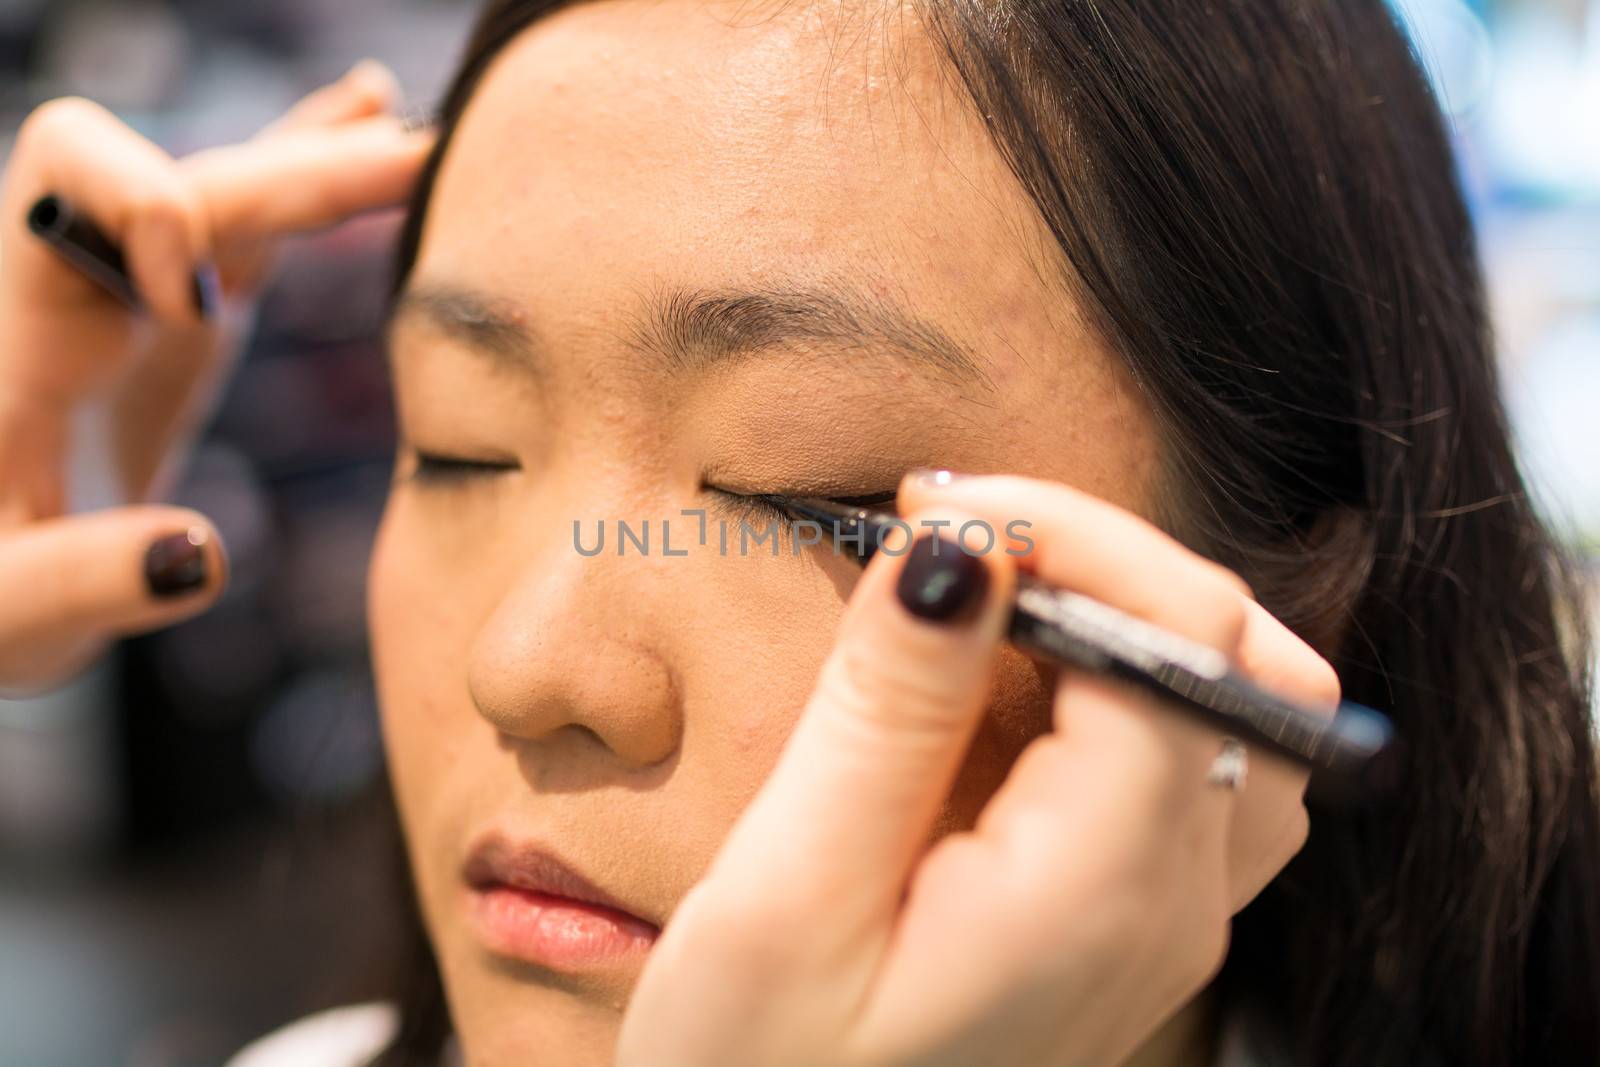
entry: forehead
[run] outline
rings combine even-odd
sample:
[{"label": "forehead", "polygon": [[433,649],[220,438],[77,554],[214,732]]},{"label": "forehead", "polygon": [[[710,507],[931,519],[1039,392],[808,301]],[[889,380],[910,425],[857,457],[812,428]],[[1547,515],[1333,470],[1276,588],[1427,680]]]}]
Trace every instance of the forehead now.
[{"label": "forehead", "polygon": [[1015,346],[1021,338],[986,336],[1005,326],[1014,334],[1062,303],[1030,249],[1044,246],[1030,208],[909,8],[820,9],[806,3],[767,5],[608,1],[564,8],[526,31],[496,59],[462,119],[435,189],[417,273],[486,288],[532,308],[556,304],[566,317],[602,318],[661,282],[689,288],[771,281],[843,286],[941,312],[979,348]]},{"label": "forehead", "polygon": [[[671,405],[681,392],[627,341],[628,324],[662,292],[837,291],[910,311],[983,360],[988,392],[945,394],[937,407],[911,371],[841,383],[839,377],[789,373],[790,363],[771,361],[739,380],[757,399],[794,398],[801,413],[851,398],[970,428],[966,437],[996,441],[990,452],[963,452],[971,466],[1058,478],[1137,510],[1146,505],[1159,451],[1154,419],[1123,366],[1085,325],[1058,274],[1050,236],[910,8],[812,6],[812,0],[726,4],[667,0],[605,0],[566,8],[535,24],[498,55],[466,109],[438,174],[410,282],[486,294],[549,353],[551,411],[576,399],[598,424],[636,423],[640,403]],[[434,345],[401,345],[409,353],[438,351]]]}]

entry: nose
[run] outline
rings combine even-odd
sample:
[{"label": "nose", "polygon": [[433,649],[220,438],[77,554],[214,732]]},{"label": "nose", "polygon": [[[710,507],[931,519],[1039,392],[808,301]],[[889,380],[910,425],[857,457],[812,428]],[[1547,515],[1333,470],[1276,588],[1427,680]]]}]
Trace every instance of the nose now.
[{"label": "nose", "polygon": [[468,672],[469,689],[478,712],[504,736],[527,743],[545,740],[567,727],[579,727],[591,733],[627,765],[644,767],[665,759],[676,750],[682,728],[672,670],[652,632],[659,633],[640,591],[651,577],[624,561],[584,557],[574,553],[545,555],[527,564],[510,585],[472,644]]}]

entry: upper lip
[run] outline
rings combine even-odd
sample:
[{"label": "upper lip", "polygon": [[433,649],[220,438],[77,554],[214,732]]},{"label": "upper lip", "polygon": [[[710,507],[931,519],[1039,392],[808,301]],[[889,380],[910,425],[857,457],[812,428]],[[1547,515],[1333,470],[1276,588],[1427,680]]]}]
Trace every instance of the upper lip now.
[{"label": "upper lip", "polygon": [[571,899],[579,902],[602,906],[643,919],[633,908],[586,877],[549,847],[535,841],[515,841],[499,833],[490,833],[479,839],[469,854],[462,873],[469,886],[479,890],[497,884]]}]

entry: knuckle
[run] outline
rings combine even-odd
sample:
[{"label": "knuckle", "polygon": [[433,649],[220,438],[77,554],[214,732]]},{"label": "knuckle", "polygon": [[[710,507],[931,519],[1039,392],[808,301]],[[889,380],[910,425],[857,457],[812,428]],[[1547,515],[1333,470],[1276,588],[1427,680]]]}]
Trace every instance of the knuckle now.
[{"label": "knuckle", "polygon": [[1188,962],[1192,986],[1197,989],[1209,982],[1220,970],[1226,959],[1231,941],[1231,921],[1226,918],[1218,918],[1213,916],[1199,924],[1191,940],[1192,951]]},{"label": "knuckle", "polygon": [[1315,666],[1308,671],[1307,686],[1307,694],[1310,699],[1331,709],[1338,707],[1342,698],[1342,683],[1337,671],[1327,660],[1319,658]]},{"label": "knuckle", "polygon": [[1244,644],[1248,622],[1243,600],[1234,593],[1203,584],[1198,586],[1191,585],[1181,593],[1174,594],[1158,608],[1140,613],[1146,618],[1189,640],[1221,653],[1235,664]]},{"label": "knuckle", "polygon": [[1237,595],[1253,601],[1257,599],[1253,588],[1243,577],[1233,570],[1213,561],[1207,560],[1211,578]]},{"label": "knuckle", "polygon": [[46,583],[41,592],[46,602],[54,605],[58,620],[96,634],[101,631],[100,619],[94,617],[97,605],[103,598],[103,590],[99,588],[101,581],[91,568],[79,567],[47,567],[49,576],[39,575]]},{"label": "knuckle", "polygon": [[1205,602],[1210,605],[1210,614],[1215,634],[1214,641],[1220,649],[1231,654],[1237,650],[1243,639],[1249,620],[1248,601],[1230,582],[1218,581],[1213,587]]},{"label": "knuckle", "polygon": [[317,211],[325,217],[340,217],[353,213],[362,206],[362,188],[358,185],[346,182],[331,182],[311,195],[310,199]]},{"label": "knuckle", "polygon": [[904,733],[936,732],[943,737],[966,709],[965,690],[949,678],[948,671],[940,670],[935,660],[918,655],[915,650],[887,655],[880,650],[849,643],[842,647],[825,679],[821,695],[838,712],[855,721]]},{"label": "knuckle", "polygon": [[130,199],[127,208],[127,221],[131,225],[158,227],[169,232],[188,232],[197,220],[197,203],[180,182],[168,181],[139,192]]},{"label": "knuckle", "polygon": [[1285,694],[1331,712],[1338,708],[1343,694],[1342,683],[1337,671],[1330,663],[1308,646],[1299,644],[1284,649],[1272,662],[1264,662],[1259,654],[1255,656],[1254,672],[1274,688],[1281,689]]},{"label": "knuckle", "polygon": [[1287,824],[1284,832],[1285,850],[1285,862],[1301,851],[1309,839],[1310,827],[1309,815],[1304,803],[1293,805],[1287,816]]},{"label": "knuckle", "polygon": [[1205,985],[1222,967],[1230,947],[1232,927],[1226,880],[1219,871],[1217,876],[1205,879],[1203,888],[1189,884],[1182,889],[1183,901],[1174,904],[1180,916],[1180,929],[1175,931],[1174,938],[1178,946],[1176,964],[1189,993]]},{"label": "knuckle", "polygon": [[107,114],[102,107],[83,97],[69,96],[52,99],[36,107],[24,121],[18,132],[18,144],[34,149],[45,148],[66,138],[80,133],[86,124],[100,120]]},{"label": "knuckle", "polygon": [[1149,617],[1175,627],[1192,639],[1200,641],[1230,655],[1234,654],[1242,642],[1254,601],[1246,584],[1233,572],[1201,556],[1190,553],[1189,565],[1173,576],[1180,589],[1168,589],[1159,606],[1149,610]]}]

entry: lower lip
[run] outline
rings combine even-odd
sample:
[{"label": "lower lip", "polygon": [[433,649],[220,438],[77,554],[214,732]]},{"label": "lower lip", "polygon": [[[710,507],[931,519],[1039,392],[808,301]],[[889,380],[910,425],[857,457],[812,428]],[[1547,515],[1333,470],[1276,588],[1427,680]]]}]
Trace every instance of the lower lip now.
[{"label": "lower lip", "polygon": [[646,954],[660,933],[656,927],[626,913],[565,898],[502,885],[493,885],[471,890],[471,913],[482,940],[491,951],[529,962],[562,969],[631,961]]}]

